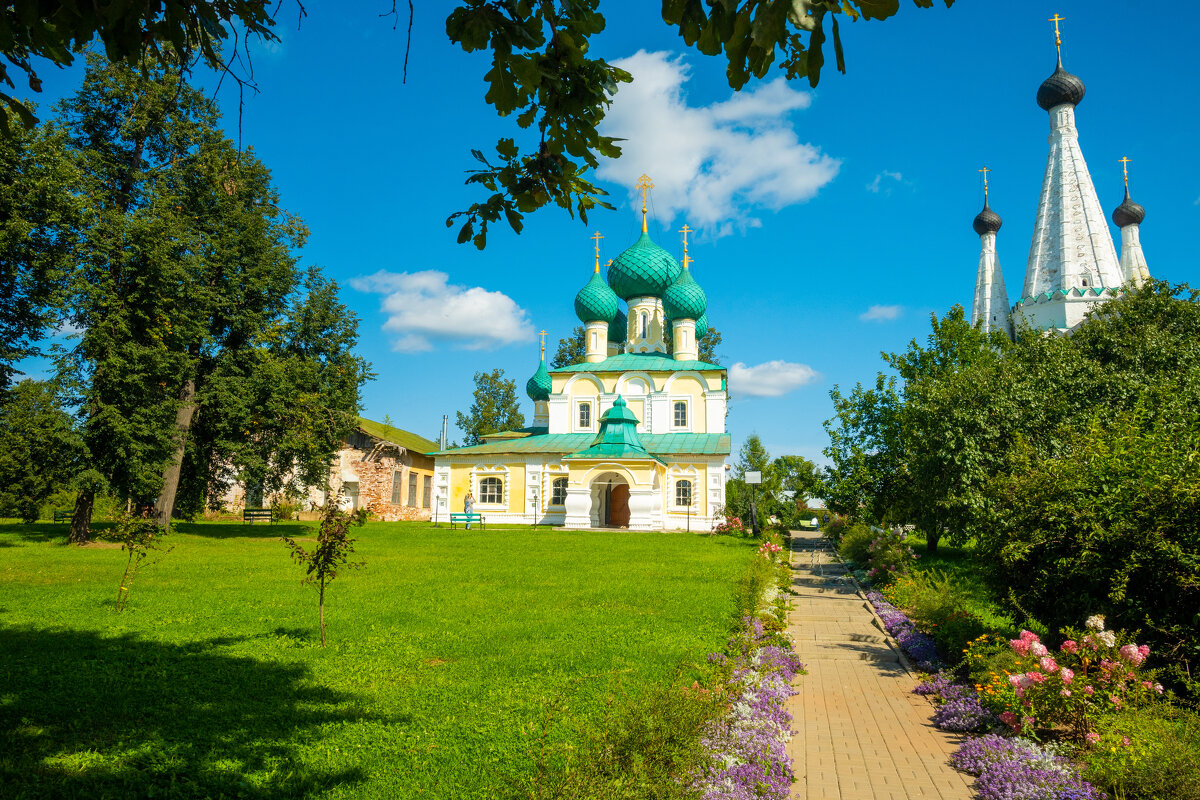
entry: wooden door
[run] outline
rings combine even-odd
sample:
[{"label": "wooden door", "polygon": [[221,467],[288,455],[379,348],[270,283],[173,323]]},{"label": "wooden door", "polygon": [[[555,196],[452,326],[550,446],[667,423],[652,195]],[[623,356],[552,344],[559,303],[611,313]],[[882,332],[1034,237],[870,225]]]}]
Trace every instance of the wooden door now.
[{"label": "wooden door", "polygon": [[608,518],[610,526],[619,527],[627,527],[630,519],[629,500],[630,494],[628,486],[624,484],[612,486]]}]

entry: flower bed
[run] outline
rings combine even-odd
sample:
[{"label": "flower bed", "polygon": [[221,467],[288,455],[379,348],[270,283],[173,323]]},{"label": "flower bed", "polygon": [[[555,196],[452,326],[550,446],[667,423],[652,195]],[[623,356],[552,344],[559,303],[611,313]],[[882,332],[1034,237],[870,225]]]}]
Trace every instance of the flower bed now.
[{"label": "flower bed", "polygon": [[[728,712],[716,720],[704,734],[703,745],[710,755],[710,763],[692,783],[702,800],[787,800],[794,777],[786,748],[791,736],[791,715],[786,709],[786,702],[795,692],[791,685],[793,678],[804,670],[783,628],[785,611],[778,601],[780,580],[769,582],[758,602],[759,609],[768,609],[767,613],[743,618],[738,630],[730,640],[724,653],[709,655],[710,660],[723,664],[727,677],[721,690],[728,698]],[[773,561],[781,547],[759,550],[759,556]]]}]

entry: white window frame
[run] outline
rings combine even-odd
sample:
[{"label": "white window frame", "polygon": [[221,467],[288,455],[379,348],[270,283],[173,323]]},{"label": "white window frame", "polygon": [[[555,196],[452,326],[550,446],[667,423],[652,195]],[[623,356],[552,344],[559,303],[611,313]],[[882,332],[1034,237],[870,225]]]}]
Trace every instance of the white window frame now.
[{"label": "white window frame", "polygon": [[[592,431],[595,417],[594,410],[595,400],[587,399],[577,400],[575,404],[574,427],[576,431]],[[581,422],[585,407],[587,408],[587,425]]]},{"label": "white window frame", "polygon": [[[678,478],[675,482],[674,490],[675,489],[673,501],[676,508],[684,508],[691,507],[695,501],[695,482],[690,478]],[[688,502],[681,502],[680,493],[683,484],[687,484],[687,490]]]},{"label": "white window frame", "polygon": [[[567,494],[568,478],[564,476],[551,478],[551,489],[549,503],[549,507],[565,507],[565,503]],[[561,499],[556,502],[556,492],[561,482]]]},{"label": "white window frame", "polygon": [[[496,475],[484,475],[477,478],[477,504],[481,505],[500,506],[504,504],[504,478]],[[484,487],[485,483],[491,481],[496,481],[499,485],[499,500],[491,500],[485,499]]]},{"label": "white window frame", "polygon": [[[690,398],[671,398],[670,402],[671,408],[670,426],[672,430],[682,431],[691,429],[691,418],[692,420]],[[684,404],[684,412],[685,420],[683,424],[678,424],[676,420],[676,405],[680,403]]]}]

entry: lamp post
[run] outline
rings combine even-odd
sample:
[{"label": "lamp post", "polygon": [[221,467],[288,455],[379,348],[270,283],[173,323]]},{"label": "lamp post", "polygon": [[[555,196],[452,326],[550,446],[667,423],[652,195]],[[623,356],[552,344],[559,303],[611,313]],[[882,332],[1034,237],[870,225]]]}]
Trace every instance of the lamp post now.
[{"label": "lamp post", "polygon": [[538,518],[538,514],[540,507],[539,502],[538,487],[534,486],[531,489],[531,494],[530,503],[532,507],[532,527],[536,530]]},{"label": "lamp post", "polygon": [[751,504],[750,509],[751,513],[752,533],[757,538],[760,534],[757,516],[755,487],[762,483],[762,475],[761,471],[746,471],[744,474],[744,482],[751,487]]}]

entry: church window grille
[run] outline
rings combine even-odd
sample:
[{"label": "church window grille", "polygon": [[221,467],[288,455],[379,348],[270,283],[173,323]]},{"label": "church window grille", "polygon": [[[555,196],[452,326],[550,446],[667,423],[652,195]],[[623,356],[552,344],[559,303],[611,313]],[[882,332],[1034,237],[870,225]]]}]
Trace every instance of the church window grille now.
[{"label": "church window grille", "polygon": [[401,471],[394,471],[391,499],[391,503],[395,505],[402,505],[403,474]]},{"label": "church window grille", "polygon": [[423,482],[423,488],[422,507],[427,509],[431,507],[432,476],[425,476]]},{"label": "church window grille", "polygon": [[480,480],[479,487],[479,502],[485,504],[501,504],[503,497],[503,484],[501,479],[496,477],[488,477]]},{"label": "church window grille", "polygon": [[683,428],[688,426],[688,407],[686,401],[675,401],[673,404],[673,426],[677,428]]},{"label": "church window grille", "polygon": [[564,506],[566,498],[568,479],[564,477],[554,479],[552,483],[550,503],[551,506]]},{"label": "church window grille", "polygon": [[408,507],[417,507],[418,477],[415,473],[410,472],[409,476],[408,495]]},{"label": "church window grille", "polygon": [[581,402],[578,406],[578,427],[582,429],[590,429],[591,425],[591,404],[588,402]]},{"label": "church window grille", "polygon": [[692,505],[692,496],[693,490],[692,481],[685,479],[681,479],[676,482],[675,489],[675,502],[676,506],[687,507]]}]

